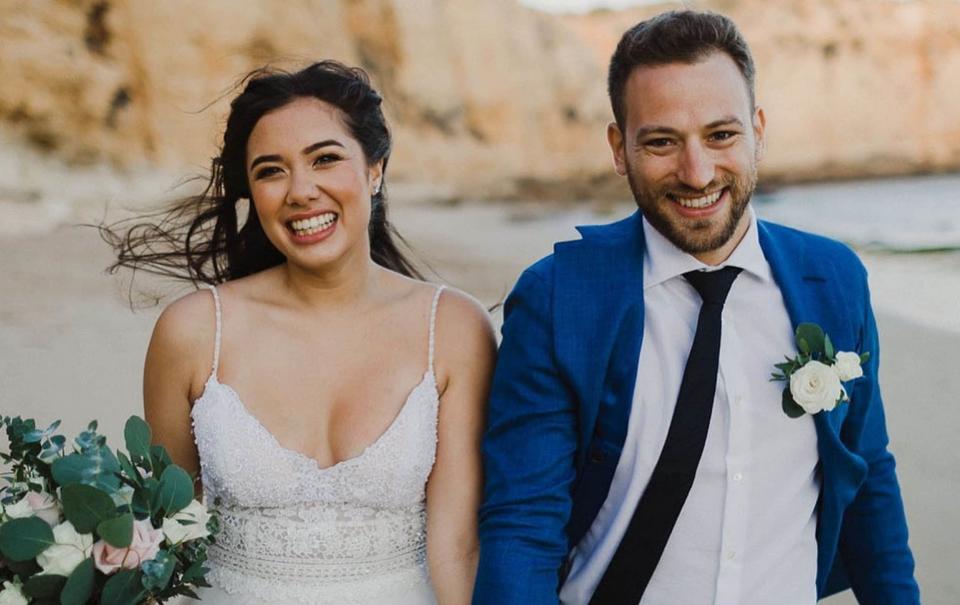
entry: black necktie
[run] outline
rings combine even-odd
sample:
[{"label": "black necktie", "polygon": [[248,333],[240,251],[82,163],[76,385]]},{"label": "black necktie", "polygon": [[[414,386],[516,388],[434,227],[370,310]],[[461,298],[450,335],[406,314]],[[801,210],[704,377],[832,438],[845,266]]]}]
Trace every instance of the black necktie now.
[{"label": "black necktie", "polygon": [[589,605],[637,605],[658,563],[693,483],[707,436],[716,388],[721,337],[721,317],[723,306],[732,284],[742,269],[729,266],[713,272],[694,271],[683,275],[701,296],[702,302],[693,343],[685,367],[679,392],[665,444],[651,477],[617,549],[591,600]]}]

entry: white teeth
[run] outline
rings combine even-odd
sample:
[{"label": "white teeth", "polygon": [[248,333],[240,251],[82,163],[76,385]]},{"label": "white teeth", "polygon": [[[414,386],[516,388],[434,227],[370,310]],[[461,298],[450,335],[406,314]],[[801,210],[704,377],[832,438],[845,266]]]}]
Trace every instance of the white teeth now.
[{"label": "white teeth", "polygon": [[685,208],[698,209],[705,208],[715,203],[721,196],[723,189],[708,195],[691,199],[674,196],[672,198]]},{"label": "white teeth", "polygon": [[337,219],[337,214],[328,212],[306,219],[297,220],[290,223],[291,227],[296,234],[300,236],[309,235],[319,232],[330,227]]}]

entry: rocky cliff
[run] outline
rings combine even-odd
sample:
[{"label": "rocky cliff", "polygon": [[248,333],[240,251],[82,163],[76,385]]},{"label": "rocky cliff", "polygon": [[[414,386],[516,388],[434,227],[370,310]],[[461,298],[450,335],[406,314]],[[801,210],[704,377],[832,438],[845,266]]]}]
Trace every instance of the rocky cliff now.
[{"label": "rocky cliff", "polygon": [[[641,18],[670,6],[562,17],[536,13],[511,0],[269,0],[189,2],[185,0],[0,0],[0,135],[74,163],[203,170],[213,153],[235,83],[247,72],[266,63],[293,66],[320,58],[334,58],[366,68],[383,94],[397,140],[391,165],[394,178],[430,183],[471,198],[511,194],[580,197],[624,190],[611,175],[603,128],[609,117],[604,81],[606,61],[621,32]],[[767,110],[770,137],[764,169],[767,178],[788,180],[960,169],[960,4],[954,0],[800,0],[794,3],[759,0],[714,0],[696,5],[729,13],[742,27],[753,48],[759,68],[758,100]]]},{"label": "rocky cliff", "polygon": [[[714,0],[684,4],[725,13],[736,21],[751,46],[757,66],[757,100],[766,112],[768,143],[762,171],[768,180],[805,180],[960,170],[960,3],[955,0],[804,0],[796,1]],[[623,31],[644,18],[682,4],[672,3],[617,12],[604,11],[562,18],[593,50],[596,65],[605,65]]]},{"label": "rocky cliff", "polygon": [[54,1],[0,0],[0,40],[0,128],[75,163],[105,160],[126,165],[153,163],[168,167],[204,167],[212,156],[235,83],[247,72],[266,63],[295,67],[320,58],[334,58],[367,69],[386,98],[386,109],[397,139],[390,168],[394,176],[451,186],[461,193],[481,196],[509,193],[517,179],[549,179],[556,175],[591,174],[607,161],[583,152],[585,146],[602,150],[606,103],[590,53],[567,28],[554,19],[522,7],[513,0],[254,0],[238,3],[231,0],[90,0]]}]

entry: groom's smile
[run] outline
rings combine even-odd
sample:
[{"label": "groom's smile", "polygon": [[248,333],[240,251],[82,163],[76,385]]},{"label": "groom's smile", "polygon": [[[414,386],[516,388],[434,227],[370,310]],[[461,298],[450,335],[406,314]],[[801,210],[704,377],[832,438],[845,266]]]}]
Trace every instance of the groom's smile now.
[{"label": "groom's smile", "polygon": [[634,68],[626,82],[623,126],[612,123],[607,131],[617,172],[627,177],[636,201],[649,222],[677,247],[708,264],[719,264],[730,254],[745,233],[748,221],[744,213],[756,184],[758,162],[762,143],[764,118],[762,110],[754,110],[747,85],[733,60],[725,53],[716,52],[697,58],[693,63],[679,62]]}]

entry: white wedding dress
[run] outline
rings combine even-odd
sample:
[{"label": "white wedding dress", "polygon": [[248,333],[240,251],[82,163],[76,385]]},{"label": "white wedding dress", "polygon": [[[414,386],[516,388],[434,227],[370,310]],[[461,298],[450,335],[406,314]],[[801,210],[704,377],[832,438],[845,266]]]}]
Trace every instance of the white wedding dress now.
[{"label": "white wedding dress", "polygon": [[209,580],[214,587],[197,591],[203,603],[222,605],[310,604],[365,605],[430,605],[436,602],[426,568],[425,484],[435,459],[439,399],[433,369],[435,315],[442,286],[437,289],[430,312],[428,364],[422,381],[413,389],[390,427],[359,455],[324,469],[313,459],[283,446],[246,408],[236,392],[217,378],[222,320],[219,294],[211,286],[216,308],[216,342],[212,373],[191,411],[206,501],[220,516],[221,530],[209,552]]}]

